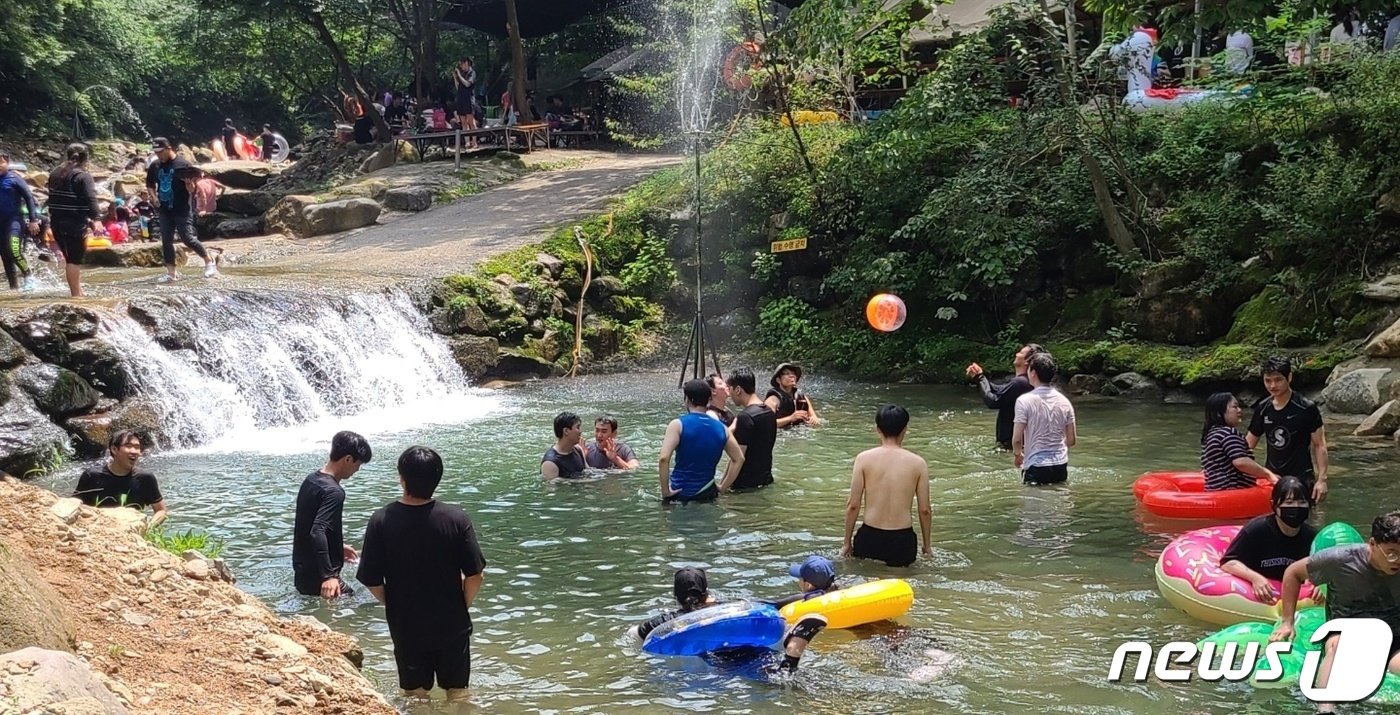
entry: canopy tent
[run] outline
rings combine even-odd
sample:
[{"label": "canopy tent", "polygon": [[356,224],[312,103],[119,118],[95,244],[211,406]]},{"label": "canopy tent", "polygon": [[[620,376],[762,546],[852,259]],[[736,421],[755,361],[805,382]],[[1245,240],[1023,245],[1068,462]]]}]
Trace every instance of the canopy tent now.
[{"label": "canopy tent", "polygon": [[[519,19],[521,36],[527,38],[542,37],[559,31],[571,24],[593,13],[619,5],[622,0],[515,0]],[[446,21],[475,29],[499,37],[507,37],[506,0],[457,0],[456,5],[443,17]]]},{"label": "canopy tent", "polygon": [[609,53],[580,70],[579,74],[559,89],[565,89],[576,85],[608,80],[645,69],[654,69],[660,66],[661,57],[654,51],[646,49],[620,48]]}]

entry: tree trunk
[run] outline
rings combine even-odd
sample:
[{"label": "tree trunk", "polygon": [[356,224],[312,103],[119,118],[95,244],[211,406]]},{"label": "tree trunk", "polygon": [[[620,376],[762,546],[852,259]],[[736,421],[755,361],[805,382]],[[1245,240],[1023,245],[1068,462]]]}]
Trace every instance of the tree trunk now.
[{"label": "tree trunk", "polygon": [[[1141,253],[1132,234],[1127,227],[1115,202],[1105,174],[1096,156],[1092,153],[1084,136],[1084,121],[1074,99],[1074,84],[1078,76],[1075,23],[1069,14],[1074,12],[1074,3],[1066,5],[1065,42],[1060,51],[1055,53],[1056,71],[1055,83],[1066,111],[1072,113],[1074,124],[1074,137],[1080,158],[1092,187],[1096,206],[1111,240],[1120,254],[1129,258],[1141,258]],[[1044,20],[1049,29],[1054,29],[1054,22],[1047,0],[1039,0]]]},{"label": "tree trunk", "polygon": [[510,47],[513,84],[513,95],[512,99],[519,118],[519,123],[524,124],[531,122],[531,109],[527,103],[525,59],[515,0],[505,0]]},{"label": "tree trunk", "polygon": [[319,11],[311,11],[304,16],[306,20],[316,32],[320,40],[330,53],[341,80],[354,94],[362,109],[375,125],[380,143],[389,143],[392,138],[392,132],[381,114],[373,107],[373,101],[356,77],[353,69],[343,51],[326,25],[324,18]]}]

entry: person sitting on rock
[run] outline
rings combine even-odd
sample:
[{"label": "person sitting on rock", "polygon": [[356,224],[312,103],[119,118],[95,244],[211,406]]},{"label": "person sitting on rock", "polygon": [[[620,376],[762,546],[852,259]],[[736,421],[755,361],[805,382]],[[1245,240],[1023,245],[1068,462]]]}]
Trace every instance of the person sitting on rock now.
[{"label": "person sitting on rock", "polygon": [[108,441],[109,460],[103,465],[86,469],[80,477],[72,495],[87,505],[97,507],[127,507],[142,510],[149,505],[155,513],[148,527],[155,528],[169,516],[156,478],[152,473],[135,470],[143,451],[142,437],[134,431],[122,430],[112,434]]}]

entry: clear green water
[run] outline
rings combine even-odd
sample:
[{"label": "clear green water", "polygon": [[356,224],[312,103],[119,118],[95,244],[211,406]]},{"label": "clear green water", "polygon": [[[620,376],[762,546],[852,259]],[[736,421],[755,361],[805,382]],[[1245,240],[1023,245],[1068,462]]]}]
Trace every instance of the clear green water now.
[{"label": "clear green water", "polygon": [[[1252,693],[1246,686],[1106,684],[1111,653],[1123,640],[1194,640],[1214,630],[1173,610],[1156,593],[1151,566],[1170,535],[1204,524],[1158,521],[1136,510],[1129,485],[1145,470],[1191,468],[1197,461],[1198,407],[1079,402],[1080,437],[1067,489],[1023,488],[1004,455],[992,452],[992,412],[983,410],[972,389],[872,385],[814,378],[809,387],[829,426],[780,436],[776,454],[777,485],[758,493],[726,497],[720,504],[665,508],[656,501],[655,454],[664,425],[679,409],[673,374],[641,374],[546,382],[504,392],[484,392],[427,408],[234,438],[202,450],[151,456],[144,465],[158,474],[179,528],[195,527],[223,537],[240,585],[282,613],[310,613],[361,640],[369,676],[398,704],[390,644],[380,608],[364,592],[332,606],[294,594],[290,570],[292,503],[302,477],[321,465],[332,431],[348,426],[369,435],[377,458],[346,484],[348,541],[357,545],[371,510],[398,496],[392,462],[403,448],[421,442],[442,451],[449,469],[439,497],[463,504],[474,518],[489,565],[474,617],[473,710],[530,713],[596,712],[831,713],[944,712],[1200,713],[1309,711],[1294,694]],[[671,573],[682,565],[702,565],[722,597],[780,597],[795,587],[785,568],[813,552],[835,557],[842,534],[842,512],[853,455],[874,444],[873,409],[885,400],[903,403],[914,415],[907,446],[929,459],[933,481],[935,559],[904,571],[858,561],[837,562],[846,577],[906,577],[916,590],[916,604],[898,624],[863,633],[832,631],[818,637],[794,682],[780,686],[729,677],[698,662],[648,658],[621,640],[627,626],[669,606]],[[566,407],[590,418],[605,411],[620,419],[622,437],[638,451],[643,469],[584,483],[543,484],[536,475],[539,454],[552,442],[550,418]],[[1333,495],[1315,523],[1345,518],[1358,526],[1399,503],[1392,450],[1345,444],[1334,450]],[[58,489],[72,484],[74,473],[53,480]],[[938,672],[944,652],[956,660]]]}]

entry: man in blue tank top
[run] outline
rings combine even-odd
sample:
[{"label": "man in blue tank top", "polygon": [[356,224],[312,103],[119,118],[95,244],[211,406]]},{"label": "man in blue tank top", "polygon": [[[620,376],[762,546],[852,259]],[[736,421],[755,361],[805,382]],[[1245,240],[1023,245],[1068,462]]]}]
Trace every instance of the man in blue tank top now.
[{"label": "man in blue tank top", "polygon": [[[660,492],[663,500],[692,501],[707,501],[715,499],[719,492],[728,490],[737,477],[744,460],[744,453],[733,436],[720,421],[705,413],[711,397],[711,387],[703,380],[690,380],[683,387],[688,412],[668,424],[659,457]],[[722,479],[716,484],[715,473],[721,454],[728,454],[729,462]],[[676,461],[674,471],[670,467],[673,453]]]}]

